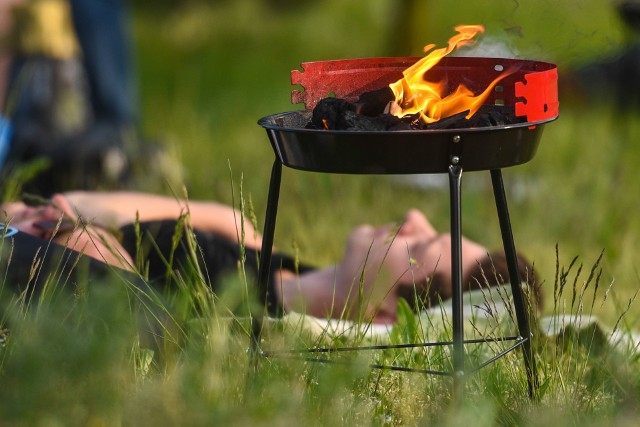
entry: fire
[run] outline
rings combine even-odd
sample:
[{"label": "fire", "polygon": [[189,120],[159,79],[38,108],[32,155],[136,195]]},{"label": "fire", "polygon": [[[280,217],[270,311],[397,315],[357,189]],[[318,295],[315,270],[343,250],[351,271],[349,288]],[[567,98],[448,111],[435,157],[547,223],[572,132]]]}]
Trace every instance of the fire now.
[{"label": "fire", "polygon": [[508,70],[502,73],[480,94],[476,95],[464,85],[459,85],[452,93],[444,94],[447,87],[446,82],[429,82],[424,79],[425,73],[433,67],[444,57],[459,47],[473,43],[473,38],[476,34],[484,32],[484,27],[480,25],[460,25],[453,28],[459,33],[449,39],[447,47],[432,50],[436,45],[430,44],[424,47],[425,53],[431,51],[428,55],[403,71],[403,78],[390,85],[395,97],[395,102],[392,106],[391,113],[398,117],[402,117],[412,114],[418,114],[425,123],[432,123],[450,116],[468,111],[466,118],[470,118],[482,105],[497,83],[512,72]]}]

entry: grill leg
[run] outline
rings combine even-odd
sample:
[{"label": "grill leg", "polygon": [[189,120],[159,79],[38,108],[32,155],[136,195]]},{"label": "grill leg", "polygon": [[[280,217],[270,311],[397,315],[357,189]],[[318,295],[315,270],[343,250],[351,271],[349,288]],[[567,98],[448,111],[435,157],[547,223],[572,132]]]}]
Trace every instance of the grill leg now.
[{"label": "grill leg", "polygon": [[464,343],[464,331],[463,324],[464,320],[462,292],[462,265],[461,260],[462,256],[461,245],[462,234],[461,233],[461,183],[462,167],[458,165],[449,165],[450,200],[451,237],[452,281],[452,305],[453,351],[453,369],[454,395],[456,399],[462,399],[465,379],[465,371],[464,360],[465,356]]},{"label": "grill leg", "polygon": [[494,169],[490,171],[498,216],[500,225],[504,249],[507,262],[512,290],[514,304],[520,336],[525,340],[522,347],[530,397],[535,398],[538,385],[537,371],[531,343],[531,332],[527,312],[526,304],[521,286],[521,278],[518,269],[516,251],[513,237],[501,170],[499,169]]},{"label": "grill leg", "polygon": [[[270,268],[274,236],[278,204],[279,200],[282,169],[282,163],[276,156],[272,169],[268,197],[260,258],[258,272],[258,286],[259,294],[261,298],[267,294],[270,272]],[[252,314],[252,337],[251,344],[252,355],[255,359],[259,355],[259,351],[262,328],[263,313]]]}]

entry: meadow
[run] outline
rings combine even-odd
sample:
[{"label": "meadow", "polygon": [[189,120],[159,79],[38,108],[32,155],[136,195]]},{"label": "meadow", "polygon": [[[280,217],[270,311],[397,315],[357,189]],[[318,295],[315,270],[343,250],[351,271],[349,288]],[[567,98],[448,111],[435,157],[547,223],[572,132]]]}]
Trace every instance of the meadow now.
[{"label": "meadow", "polygon": [[[241,280],[232,281],[229,292],[214,297],[198,284],[166,304],[138,300],[124,284],[88,290],[78,295],[54,295],[39,302],[7,302],[0,332],[0,425],[469,425],[634,425],[640,412],[640,368],[634,344],[614,346],[607,342],[614,332],[640,331],[640,313],[635,296],[640,284],[635,254],[640,240],[637,193],[640,129],[635,110],[620,111],[606,98],[593,103],[577,96],[561,98],[560,119],[546,126],[538,152],[532,162],[503,171],[516,246],[534,262],[546,295],[544,315],[570,315],[570,326],[557,337],[538,336],[535,342],[541,385],[535,400],[529,400],[520,354],[515,352],[469,377],[464,400],[455,399],[448,378],[367,369],[367,362],[403,362],[415,367],[448,367],[449,359],[426,352],[394,352],[354,356],[354,364],[334,365],[264,358],[254,367],[248,351],[245,297],[232,289],[245,289]],[[297,2],[293,6],[281,0],[134,1],[134,36],[139,77],[143,128],[148,137],[160,141],[181,169],[169,171],[165,183],[140,180],[139,189],[171,194],[184,186],[192,199],[214,199],[239,206],[241,199],[260,225],[263,221],[273,154],[265,132],[256,123],[261,116],[301,108],[290,104],[290,71],[307,61],[357,57],[419,55],[424,44],[445,42],[459,22],[486,25],[486,46],[514,56],[557,63],[562,78],[584,63],[614,54],[627,37],[608,3],[594,0],[447,2],[402,2],[403,10],[390,0]],[[275,246],[313,264],[324,265],[340,258],[348,231],[357,224],[397,222],[408,208],[422,209],[438,229],[449,229],[448,188],[430,177],[326,175],[284,169]],[[463,174],[463,234],[494,249],[502,244],[488,173]],[[279,345],[302,346],[333,338],[313,335],[294,321],[292,327],[275,327],[266,337]],[[423,332],[413,315],[404,312],[390,341],[448,337],[449,329]],[[154,338],[140,333],[140,321],[165,319]],[[602,321],[579,331],[578,323],[592,314]],[[485,355],[472,351],[468,356],[470,364]]]},{"label": "meadow", "polygon": [[[531,4],[498,0],[475,6],[445,8],[429,2],[419,4],[409,24],[412,36],[395,48],[392,2],[377,0],[366,5],[322,3],[286,7],[277,2],[187,2],[187,6],[158,8],[155,14],[141,1],[136,27],[145,131],[165,142],[183,169],[182,179],[168,185],[185,184],[192,199],[217,199],[231,204],[240,184],[259,221],[263,219],[273,153],[264,130],[255,123],[262,116],[302,108],[291,104],[290,72],[306,61],[359,57],[417,55],[428,42],[445,43],[458,22],[482,22],[486,28],[484,39],[500,41],[504,53],[557,63],[562,77],[587,61],[605,58],[623,46],[622,29],[611,9],[599,3],[572,2]],[[638,241],[634,194],[638,153],[633,143],[639,132],[634,113],[613,111],[607,99],[590,103],[574,97],[561,100],[561,118],[546,126],[536,157],[527,164],[504,171],[517,247],[534,261],[544,277],[552,280],[556,262],[555,245],[559,247],[561,265],[566,265],[577,255],[584,264],[593,264],[603,249],[606,280],[616,280],[622,302],[631,295],[639,282],[633,253]],[[439,230],[449,228],[448,189],[427,177],[398,177],[331,175],[300,172],[285,168],[275,244],[284,250],[298,250],[301,258],[323,266],[341,256],[345,236],[352,227],[362,223],[381,224],[398,221],[411,206],[422,210]],[[493,249],[500,247],[500,236],[487,173],[463,174],[463,233]],[[539,27],[551,19],[566,22],[562,28],[540,31]]]}]

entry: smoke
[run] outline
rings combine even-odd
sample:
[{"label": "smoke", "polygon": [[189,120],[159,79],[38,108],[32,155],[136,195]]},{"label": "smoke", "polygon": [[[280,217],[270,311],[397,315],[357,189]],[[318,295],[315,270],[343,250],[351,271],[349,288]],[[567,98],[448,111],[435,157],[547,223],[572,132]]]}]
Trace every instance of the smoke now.
[{"label": "smoke", "polygon": [[521,58],[518,51],[514,46],[509,44],[507,40],[496,37],[484,37],[474,45],[464,47],[457,51],[454,56],[479,57],[504,58]]}]

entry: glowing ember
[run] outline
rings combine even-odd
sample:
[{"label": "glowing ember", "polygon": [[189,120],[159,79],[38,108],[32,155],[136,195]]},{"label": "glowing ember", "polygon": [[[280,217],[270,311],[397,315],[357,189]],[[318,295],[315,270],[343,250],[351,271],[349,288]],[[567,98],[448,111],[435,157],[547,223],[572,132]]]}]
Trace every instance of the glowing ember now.
[{"label": "glowing ember", "polygon": [[473,43],[472,39],[476,34],[484,32],[484,27],[480,25],[460,25],[453,28],[459,33],[448,40],[448,47],[431,50],[436,46],[431,44],[424,47],[424,51],[430,53],[410,67],[403,71],[404,77],[389,86],[395,95],[395,102],[392,106],[391,113],[399,118],[412,114],[418,114],[425,123],[432,123],[453,115],[469,111],[465,118],[472,117],[482,105],[487,97],[499,81],[513,72],[515,70],[507,70],[500,74],[481,94],[477,95],[463,85],[459,85],[453,92],[446,94],[447,86],[446,82],[430,82],[424,79],[425,73],[435,66],[441,59],[459,47]]}]

